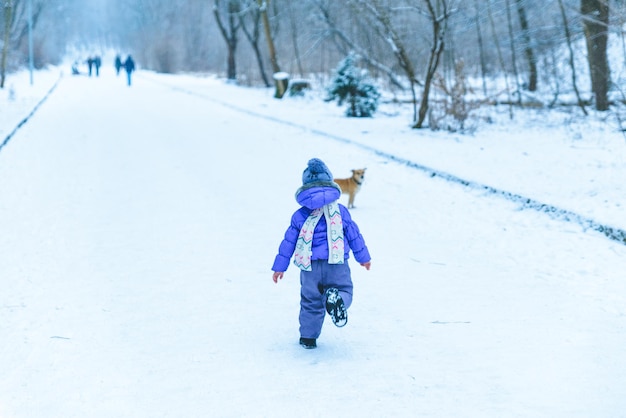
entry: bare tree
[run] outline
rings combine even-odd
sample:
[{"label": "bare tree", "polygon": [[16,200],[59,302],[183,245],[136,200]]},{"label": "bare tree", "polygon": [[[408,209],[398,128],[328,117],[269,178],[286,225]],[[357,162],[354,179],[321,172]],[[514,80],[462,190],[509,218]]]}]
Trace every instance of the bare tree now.
[{"label": "bare tree", "polygon": [[479,7],[478,0],[474,0],[475,6],[475,17],[476,23],[477,37],[479,52],[479,58],[481,73],[482,84],[483,94],[487,97],[486,74],[486,59],[485,55],[483,38],[480,21],[480,12]]},{"label": "bare tree", "polygon": [[301,57],[298,39],[298,20],[295,13],[292,0],[287,0],[287,7],[289,14],[289,19],[290,21],[292,46],[299,74],[302,77],[304,74],[304,70],[302,62]]},{"label": "bare tree", "polygon": [[415,86],[418,82],[416,76],[414,65],[410,58],[406,47],[402,39],[393,24],[390,14],[390,9],[382,5],[380,0],[357,0],[353,3],[358,9],[360,5],[363,10],[369,13],[374,22],[373,28],[378,32],[380,36],[388,42],[395,55],[399,65],[405,73],[410,85],[413,107],[413,121],[415,125],[418,122],[417,109],[417,98],[415,90]]},{"label": "bare tree", "polygon": [[236,61],[236,52],[238,44],[238,30],[239,32],[241,22],[239,18],[239,13],[241,12],[239,0],[227,0],[226,12],[228,21],[228,27],[223,23],[222,14],[223,13],[221,0],[214,0],[214,6],[213,10],[215,18],[221,33],[227,45],[228,50],[227,67],[227,78],[230,80],[236,80],[237,76]]},{"label": "bare tree", "polygon": [[4,7],[4,30],[3,41],[2,54],[0,64],[0,88],[4,88],[6,71],[6,63],[9,46],[12,18],[13,20],[13,4],[12,0],[6,0]]},{"label": "bare tree", "polygon": [[607,54],[609,14],[609,7],[608,0],[581,0],[581,13],[587,48],[592,87],[595,98],[596,110],[605,111],[609,109],[608,92],[610,81],[610,73]]},{"label": "bare tree", "polygon": [[517,66],[515,45],[514,38],[514,33],[512,23],[511,13],[510,8],[510,0],[506,0],[505,8],[506,10],[508,33],[509,31],[509,42],[511,58],[513,73],[515,79],[517,100],[518,105],[522,104],[521,94],[521,90],[518,73]]},{"label": "bare tree", "polygon": [[[266,87],[270,87],[270,83],[264,68],[263,59],[259,45],[260,35],[260,30],[261,14],[257,4],[252,0],[244,8],[245,13],[240,14],[241,27],[254,52],[262,79]],[[248,17],[251,23],[251,28],[246,27],[245,17]]]},{"label": "bare tree", "polygon": [[537,65],[535,55],[532,47],[528,22],[524,5],[524,0],[516,0],[517,10],[521,29],[521,33],[524,44],[524,51],[529,70],[527,89],[532,92],[537,91],[537,78],[538,80]]},{"label": "bare tree", "polygon": [[333,16],[328,5],[324,2],[320,0],[313,0],[319,11],[323,22],[327,25],[328,32],[327,35],[334,41],[342,56],[345,56],[352,51],[358,54],[363,61],[369,66],[385,74],[393,85],[402,89],[406,89],[403,83],[398,77],[394,70],[387,65],[382,63],[377,57],[373,56],[369,49],[361,46],[345,31],[340,29]]},{"label": "bare tree", "polygon": [[505,86],[507,91],[509,106],[509,115],[512,120],[513,116],[512,103],[508,77],[503,55],[501,49],[496,30],[496,27],[491,7],[491,0],[487,0],[487,10],[491,29],[493,37],[493,41],[495,45],[500,66],[501,70],[503,73],[505,82]]},{"label": "bare tree", "polygon": [[424,121],[427,115],[429,95],[432,82],[438,66],[441,55],[444,49],[444,43],[447,27],[447,23],[450,13],[447,0],[424,0],[426,4],[432,27],[432,42],[431,51],[427,67],[419,113],[419,118],[413,127],[418,129],[422,127]]},{"label": "bare tree", "polygon": [[[13,45],[18,46],[25,44],[28,34],[28,19],[29,21],[27,1],[23,0],[10,0],[13,4],[13,13],[11,25],[12,26],[11,35],[12,40],[10,41]],[[43,0],[33,0],[32,9],[32,27],[34,30],[37,26],[41,15],[44,9],[45,4]]]},{"label": "bare tree", "polygon": [[622,50],[622,54],[623,64],[626,64],[626,40],[624,28],[625,20],[626,16],[625,11],[626,2],[622,0],[618,1],[619,7],[617,10],[617,20],[618,32],[620,39]]},{"label": "bare tree", "polygon": [[[3,25],[2,36],[2,50],[0,54],[0,88],[3,88],[6,81],[6,74],[13,61],[15,63],[23,60],[26,55],[26,41],[28,34],[28,24],[29,18],[28,13],[27,2],[20,0],[4,0],[2,10],[3,19],[1,19]],[[44,8],[44,4],[42,0],[33,0],[31,21],[33,31],[37,26],[38,22]],[[35,56],[35,66],[39,67],[44,64]]]},{"label": "bare tree", "polygon": [[[448,0],[433,0],[409,1],[407,7],[390,7],[386,1],[378,0],[353,0],[351,3],[355,12],[367,13],[372,22],[371,28],[384,40],[388,43],[396,58],[399,66],[404,72],[410,84],[413,106],[413,128],[418,129],[422,128],[427,115],[431,86],[444,49],[447,25],[450,12],[448,5]],[[405,14],[416,11],[419,16],[425,16],[431,23],[431,40],[430,52],[426,68],[419,111],[417,109],[417,98],[414,86],[420,84],[416,76],[416,70],[406,43],[392,18],[392,14]],[[424,10],[420,5],[426,6]]]},{"label": "bare tree", "polygon": [[278,75],[281,71],[278,61],[275,45],[268,14],[268,9],[270,0],[257,0],[259,7],[264,28],[266,40],[268,45],[268,49],[273,72],[274,74],[275,86],[276,88],[274,97],[280,99],[283,97],[286,92],[288,80],[282,77],[278,77]]},{"label": "bare tree", "polygon": [[577,74],[575,64],[574,55],[574,51],[571,38],[570,30],[567,18],[564,5],[562,0],[558,0],[558,2],[562,18],[566,41],[569,53],[569,63],[572,76],[572,86],[575,92],[577,99],[578,106],[582,109],[583,112],[586,116],[588,114],[583,101],[582,101],[577,85]]}]

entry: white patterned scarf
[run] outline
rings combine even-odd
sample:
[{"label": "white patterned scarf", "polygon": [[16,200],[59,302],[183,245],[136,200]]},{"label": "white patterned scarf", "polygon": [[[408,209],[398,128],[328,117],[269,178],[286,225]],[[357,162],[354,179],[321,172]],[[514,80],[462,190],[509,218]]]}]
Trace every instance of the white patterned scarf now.
[{"label": "white patterned scarf", "polygon": [[327,224],[327,236],[329,252],[328,259],[329,264],[343,264],[344,260],[344,244],[343,225],[338,203],[335,201],[317,209],[313,210],[303,225],[299,234],[296,245],[294,264],[304,271],[311,271],[312,242],[314,230],[322,216],[324,216]]}]

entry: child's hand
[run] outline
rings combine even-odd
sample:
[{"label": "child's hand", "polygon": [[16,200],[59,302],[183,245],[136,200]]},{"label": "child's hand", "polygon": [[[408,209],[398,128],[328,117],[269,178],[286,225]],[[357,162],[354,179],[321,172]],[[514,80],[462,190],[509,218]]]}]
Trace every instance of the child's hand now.
[{"label": "child's hand", "polygon": [[273,280],[276,284],[278,281],[278,280],[283,278],[284,272],[274,272],[273,275]]},{"label": "child's hand", "polygon": [[369,261],[365,263],[361,263],[362,266],[366,268],[366,270],[370,271],[371,261]]}]

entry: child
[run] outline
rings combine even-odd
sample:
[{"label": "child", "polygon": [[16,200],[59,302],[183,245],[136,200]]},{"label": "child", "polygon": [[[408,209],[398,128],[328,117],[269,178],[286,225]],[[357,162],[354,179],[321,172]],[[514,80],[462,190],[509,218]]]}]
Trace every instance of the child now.
[{"label": "child", "polygon": [[316,340],[321,332],[326,310],[336,326],[341,327],[347,323],[347,309],[351,305],[353,285],[347,260],[351,249],[356,260],[369,271],[371,263],[368,249],[356,223],[352,221],[348,209],[337,201],[341,194],[341,189],[333,180],[332,174],[321,160],[315,158],[310,160],[303,174],[303,185],[296,191],[296,201],[303,206],[292,215],[291,224],[286,232],[273,265],[273,281],[277,283],[287,269],[291,258],[295,251],[294,264],[300,268],[301,293],[300,326],[300,345],[308,349],[316,348]]}]

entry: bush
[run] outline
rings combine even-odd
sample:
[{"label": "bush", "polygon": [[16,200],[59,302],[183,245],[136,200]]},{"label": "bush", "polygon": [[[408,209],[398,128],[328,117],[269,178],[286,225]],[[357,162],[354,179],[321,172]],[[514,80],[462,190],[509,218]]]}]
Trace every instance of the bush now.
[{"label": "bush", "polygon": [[455,65],[455,77],[454,82],[450,87],[446,82],[444,78],[436,75],[435,84],[443,93],[443,97],[438,106],[432,107],[429,111],[429,129],[434,130],[446,129],[451,132],[471,132],[475,130],[475,126],[471,124],[471,112],[479,108],[482,102],[472,102],[467,99],[467,94],[472,92],[467,86],[463,60],[459,60]]},{"label": "bush", "polygon": [[354,54],[350,54],[343,60],[338,65],[333,83],[328,89],[328,97],[324,100],[329,101],[337,101],[340,107],[344,102],[348,104],[345,114],[349,117],[371,117],[378,107],[378,102],[380,95],[377,89],[368,79],[367,71],[359,69],[356,65],[357,58]]}]

